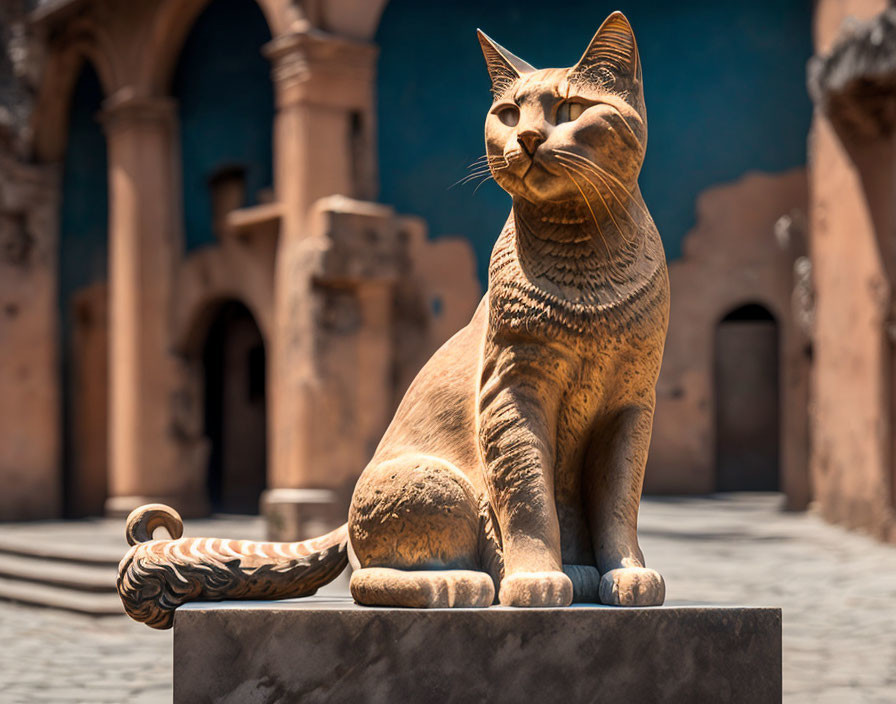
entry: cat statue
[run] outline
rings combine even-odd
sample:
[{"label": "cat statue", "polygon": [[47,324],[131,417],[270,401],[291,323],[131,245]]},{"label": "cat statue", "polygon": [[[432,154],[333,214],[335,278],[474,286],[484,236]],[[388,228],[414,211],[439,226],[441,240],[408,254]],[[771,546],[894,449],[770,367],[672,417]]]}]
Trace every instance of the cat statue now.
[{"label": "cat statue", "polygon": [[[661,240],[637,185],[647,134],[640,58],[629,21],[617,11],[602,24],[581,59],[572,68],[538,70],[479,32],[494,98],[486,117],[484,166],[512,199],[512,208],[489,259],[489,288],[469,323],[436,352],[412,383],[354,491],[347,524],[322,537],[293,544],[182,537],[182,523],[174,510],[159,504],[137,508],[125,528],[131,548],[120,564],[118,589],[128,615],[158,629],[171,626],[175,607],[192,600],[284,598],[309,595],[352,563],[351,593],[359,604],[404,607],[564,607],[575,601],[634,607],[663,604],[666,587],[660,574],[646,567],[637,536],[637,519],[669,309],[668,277]],[[152,531],[164,525],[175,540],[152,540]]]}]

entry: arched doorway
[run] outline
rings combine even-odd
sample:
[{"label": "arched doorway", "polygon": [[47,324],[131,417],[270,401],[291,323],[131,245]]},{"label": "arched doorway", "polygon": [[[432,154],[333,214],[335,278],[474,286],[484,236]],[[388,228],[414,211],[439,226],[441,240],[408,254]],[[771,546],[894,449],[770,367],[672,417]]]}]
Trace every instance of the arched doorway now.
[{"label": "arched doorway", "polygon": [[219,306],[210,325],[202,351],[204,386],[204,418],[205,434],[209,442],[208,479],[209,500],[213,511],[229,513],[257,513],[261,493],[266,487],[266,397],[265,350],[261,333],[249,310],[237,301],[226,301]]},{"label": "arched doorway", "polygon": [[718,323],[715,338],[716,458],[716,490],[721,491],[779,491],[780,414],[779,373],[779,335],[777,322],[769,310],[759,304],[748,304],[731,311]]},{"label": "arched doorway", "polygon": [[68,518],[102,514],[107,496],[107,438],[108,342],[106,312],[107,304],[107,215],[108,211],[106,139],[98,119],[104,94],[99,78],[91,63],[85,62],[75,83],[70,104],[66,145],[62,173],[59,219],[58,281],[61,400],[63,511]]}]

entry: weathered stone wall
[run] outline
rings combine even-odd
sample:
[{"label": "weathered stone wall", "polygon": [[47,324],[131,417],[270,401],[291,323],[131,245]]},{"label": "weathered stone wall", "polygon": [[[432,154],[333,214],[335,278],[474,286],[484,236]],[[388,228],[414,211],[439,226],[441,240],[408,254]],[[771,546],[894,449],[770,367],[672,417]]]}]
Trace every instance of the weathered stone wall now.
[{"label": "weathered stone wall", "polygon": [[[56,280],[57,196],[54,165],[64,154],[68,95],[84,60],[95,66],[105,90],[104,123],[111,149],[109,328],[80,343],[88,371],[101,364],[98,339],[110,337],[110,487],[119,511],[146,499],[174,500],[187,514],[203,512],[207,443],[203,435],[201,369],[195,353],[204,332],[204,316],[222,299],[244,302],[259,325],[268,354],[269,488],[333,491],[345,498],[411,379],[436,347],[467,322],[480,294],[470,247],[461,239],[427,240],[423,222],[369,203],[377,189],[375,83],[376,47],[369,42],[384,3],[353,0],[298,4],[287,0],[258,0],[274,39],[267,47],[276,99],[274,123],[274,187],[269,201],[247,210],[230,203],[215,213],[217,243],[184,255],[178,177],[177,113],[170,97],[170,81],[185,37],[209,0],[166,0],[128,4],[99,0],[91,3],[53,3],[35,19],[37,50],[48,62],[34,100],[34,120],[16,135],[34,135],[31,145],[17,141],[17,151],[44,167],[0,159],[0,479],[10,490],[0,494],[0,519],[57,515],[60,507],[60,415]],[[775,315],[780,335],[781,480],[790,508],[804,507],[812,494],[827,518],[893,537],[896,359],[893,330],[895,147],[885,101],[876,103],[872,133],[854,133],[816,109],[808,180],[801,169],[775,174],[754,173],[704,192],[698,203],[698,222],[672,266],[672,319],[660,384],[647,492],[701,492],[715,489],[715,329],[724,314],[745,303],[760,303]],[[794,312],[794,259],[806,253],[777,242],[774,227],[780,216],[809,211],[815,316],[809,328]],[[861,23],[887,8],[885,0],[819,0],[815,16],[816,51],[825,56],[845,37],[862,37]],[[91,416],[90,444],[75,444],[98,464],[95,442],[105,421]],[[850,95],[849,124],[862,124],[861,92]],[[80,397],[93,410],[102,394],[94,387]],[[335,192],[356,199],[327,200]],[[806,470],[811,441],[811,484]]]},{"label": "weathered stone wall", "polygon": [[768,309],[778,322],[780,339],[782,443],[781,470],[783,488],[795,505],[807,503],[808,486],[805,477],[805,440],[797,430],[806,409],[790,402],[790,395],[799,393],[805,369],[793,330],[791,308],[794,253],[776,242],[775,226],[780,216],[806,211],[806,171],[798,169],[780,174],[750,173],[738,182],[713,188],[702,194],[697,205],[698,226],[684,240],[684,255],[670,264],[671,312],[663,365],[657,389],[657,404],[645,491],[657,493],[699,493],[715,491],[715,373],[714,342],[717,325],[726,314],[744,304],[757,303]]},{"label": "weathered stone wall", "polygon": [[[896,149],[892,134],[859,135],[835,127],[828,115],[817,106],[811,135],[810,208],[811,251],[816,301],[811,418],[812,451],[811,464],[815,501],[826,519],[871,531],[881,537],[896,540],[896,515],[893,510],[893,344],[887,333],[893,321],[893,206],[896,190],[893,171]],[[818,4],[815,32],[817,54],[824,56],[860,21],[869,19],[886,7],[886,2],[825,0]]]},{"label": "weathered stone wall", "polygon": [[57,345],[56,257],[57,175],[54,168],[25,166],[5,155],[0,155],[0,391],[0,517],[7,519],[49,518],[58,515],[61,509],[60,444],[60,386]]},{"label": "weathered stone wall", "polygon": [[[168,0],[129,3],[98,0],[89,3],[59,1],[30,9],[16,5],[16,19],[27,19],[30,60],[3,63],[0,102],[9,109],[6,75],[23,68],[34,74],[23,119],[0,121],[3,140],[15,142],[17,158],[49,166],[27,167],[3,157],[0,173],[0,480],[9,489],[0,499],[0,519],[58,515],[63,484],[56,263],[58,245],[56,165],[65,157],[71,93],[85,62],[96,70],[104,97],[100,114],[109,154],[109,285],[103,302],[91,291],[78,292],[86,314],[105,316],[99,304],[108,301],[108,321],[76,334],[71,455],[73,508],[90,505],[106,490],[98,474],[108,469],[107,512],[123,512],[150,499],[171,502],[187,516],[207,511],[206,478],[209,444],[204,431],[201,349],[215,306],[232,299],[248,307],[264,338],[267,366],[268,486],[288,490],[321,487],[345,492],[366,462],[407,384],[429,353],[468,319],[480,295],[469,245],[448,239],[429,245],[421,221],[397,216],[388,208],[354,200],[335,217],[344,224],[322,229],[308,220],[316,202],[333,194],[372,200],[377,190],[374,89],[377,48],[371,42],[384,0],[295,3],[288,0],[257,0],[273,39],[265,47],[275,99],[273,134],[274,185],[253,208],[241,208],[240,196],[220,187],[212,196],[214,243],[186,254],[181,193],[182,155],[172,81],[185,40],[211,0]],[[106,384],[89,382],[108,364]],[[15,49],[8,32],[0,32],[9,50]]]},{"label": "weathered stone wall", "polygon": [[[316,458],[316,462],[292,467],[290,473],[272,475],[272,488],[302,488],[325,489],[337,492],[345,506],[356,479],[375,449],[410,381],[435,349],[452,333],[467,323],[479,299],[472,252],[466,243],[449,240],[432,244],[426,241],[424,227],[418,219],[398,217],[386,206],[335,196],[318,201],[313,210],[309,235],[301,242],[303,267],[299,278],[309,286],[301,306],[306,309],[314,335],[303,344],[309,347],[303,372],[303,387],[313,410],[299,436],[306,444],[302,455]],[[430,275],[439,256],[438,267],[451,266],[450,282]],[[433,299],[442,301],[438,317],[429,308]]]}]

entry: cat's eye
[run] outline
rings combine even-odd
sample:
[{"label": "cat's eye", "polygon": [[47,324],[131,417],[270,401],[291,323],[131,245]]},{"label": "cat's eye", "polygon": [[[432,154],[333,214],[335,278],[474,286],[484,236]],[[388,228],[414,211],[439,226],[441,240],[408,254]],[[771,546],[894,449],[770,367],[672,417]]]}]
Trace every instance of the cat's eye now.
[{"label": "cat's eye", "polygon": [[586,107],[584,104],[577,102],[571,102],[567,101],[560,104],[557,110],[556,123],[558,124],[575,120],[585,111]]},{"label": "cat's eye", "polygon": [[507,126],[512,127],[516,126],[519,121],[519,108],[513,105],[509,105],[499,109],[496,113],[501,122]]}]

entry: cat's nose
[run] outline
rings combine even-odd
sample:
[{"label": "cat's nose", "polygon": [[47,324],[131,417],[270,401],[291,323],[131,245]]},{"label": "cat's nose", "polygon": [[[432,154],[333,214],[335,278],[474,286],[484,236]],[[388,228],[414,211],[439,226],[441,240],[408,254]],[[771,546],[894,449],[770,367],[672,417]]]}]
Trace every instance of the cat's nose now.
[{"label": "cat's nose", "polygon": [[539,145],[545,141],[545,137],[542,133],[535,130],[525,130],[518,133],[517,140],[527,154],[532,157]]}]

